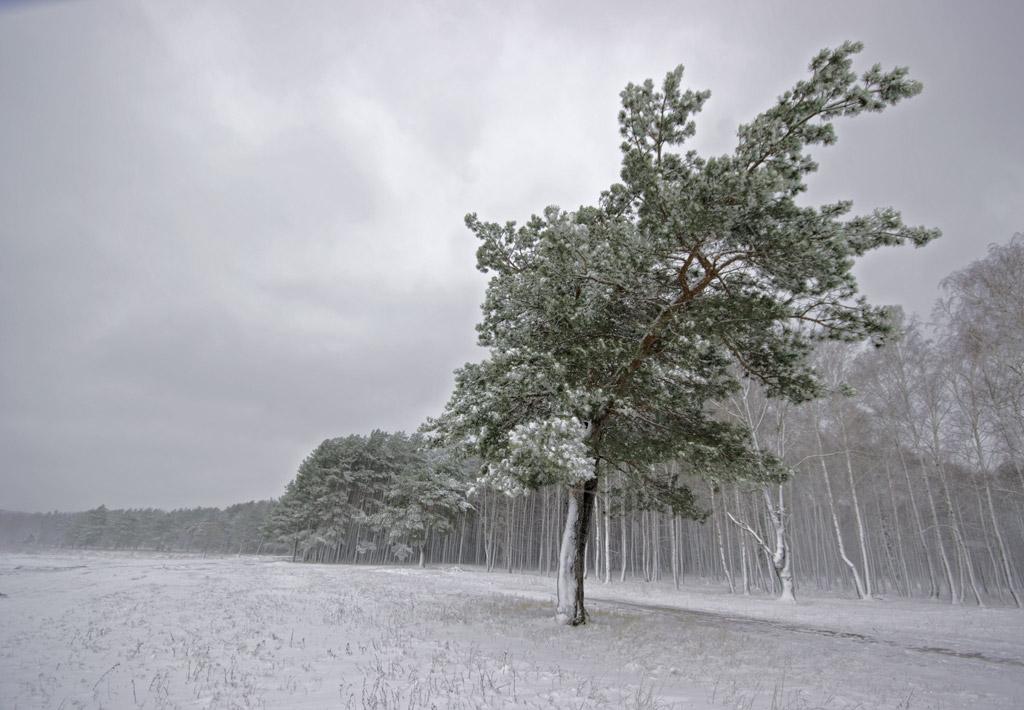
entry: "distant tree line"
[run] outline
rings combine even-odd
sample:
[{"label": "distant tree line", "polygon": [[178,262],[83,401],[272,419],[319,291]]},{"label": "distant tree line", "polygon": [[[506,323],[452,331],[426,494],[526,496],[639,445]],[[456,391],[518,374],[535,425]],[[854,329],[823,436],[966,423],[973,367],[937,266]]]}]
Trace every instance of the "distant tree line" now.
[{"label": "distant tree line", "polygon": [[272,501],[252,501],[223,508],[207,507],[166,511],[152,508],[138,509],[108,509],[105,505],[83,512],[31,513],[0,511],[0,544],[4,547],[40,547],[86,549],[132,550],[247,554],[282,551],[282,545],[267,540],[264,529],[276,503]]}]

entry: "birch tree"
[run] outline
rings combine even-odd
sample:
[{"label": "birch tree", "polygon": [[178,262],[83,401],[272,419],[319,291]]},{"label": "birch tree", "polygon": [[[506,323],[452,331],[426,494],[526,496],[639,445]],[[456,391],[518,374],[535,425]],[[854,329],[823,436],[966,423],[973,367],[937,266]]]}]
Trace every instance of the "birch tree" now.
[{"label": "birch tree", "polygon": [[[771,537],[761,535],[747,522],[727,513],[727,517],[739,528],[749,534],[771,561],[773,570],[780,584],[779,601],[792,603],[796,601],[792,567],[792,557],[786,525],[787,519],[782,470],[774,472],[762,469],[759,473],[759,491],[771,528]],[[761,454],[763,447],[761,431],[767,419],[774,419],[775,457],[781,461],[785,456],[784,409],[771,412],[771,402],[754,390],[753,381],[747,380],[741,387],[738,393],[730,398],[725,411],[742,422],[749,432],[751,446],[756,454]],[[759,460],[763,464],[764,458],[759,456]]]},{"label": "birch tree", "polygon": [[[1007,245],[992,245],[987,256],[948,276],[942,283],[945,293],[936,310],[943,320],[945,350],[953,354],[950,380],[962,428],[966,430],[967,459],[976,466],[985,494],[988,517],[999,551],[998,567],[1014,604],[1021,607],[1020,594],[992,493],[994,458],[1001,455],[1009,468],[1016,471],[1020,485],[1024,490],[1024,475],[1021,471],[1022,447],[1024,440],[1024,287],[1021,276],[1024,265],[1024,235],[1016,234]],[[1014,491],[1018,509],[1022,506],[1019,490]]]}]

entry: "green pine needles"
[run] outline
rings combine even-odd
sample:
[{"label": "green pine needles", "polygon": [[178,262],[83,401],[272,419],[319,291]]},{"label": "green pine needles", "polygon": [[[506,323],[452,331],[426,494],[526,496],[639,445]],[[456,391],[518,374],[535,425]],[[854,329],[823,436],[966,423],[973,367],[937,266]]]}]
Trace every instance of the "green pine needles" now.
[{"label": "green pine needles", "polygon": [[[615,484],[643,491],[646,498],[684,514],[696,514],[682,477],[778,476],[777,466],[751,447],[747,431],[714,415],[710,405],[736,391],[741,377],[756,378],[772,396],[798,402],[816,397],[820,389],[808,358],[815,340],[878,337],[887,331],[886,311],[860,298],[851,270],[855,258],[875,248],[910,243],[921,245],[938,236],[937,230],[904,225],[898,212],[887,208],[852,217],[850,201],[807,207],[796,202],[817,166],[809,149],[836,142],[835,120],[883,110],[922,91],[904,67],[885,72],[877,65],[858,76],[851,66],[862,45],[850,42],[818,54],[810,63],[810,76],[779,97],[775,105],[738,129],[736,149],[729,155],[702,157],[681,147],[695,132],[694,120],[710,93],[682,90],[683,67],[669,71],[658,90],[651,80],[624,88],[619,116],[622,156],[621,180],[602,194],[597,205],[567,211],[551,206],[522,225],[488,223],[471,213],[465,223],[480,241],[477,267],[491,276],[478,326],[480,344],[491,349],[488,359],[457,370],[455,390],[442,416],[427,425],[445,444],[463,446],[483,461],[482,477],[510,492],[561,482],[573,490],[586,520],[600,473],[615,472]],[[653,463],[675,461],[672,475],[654,473]]]}]

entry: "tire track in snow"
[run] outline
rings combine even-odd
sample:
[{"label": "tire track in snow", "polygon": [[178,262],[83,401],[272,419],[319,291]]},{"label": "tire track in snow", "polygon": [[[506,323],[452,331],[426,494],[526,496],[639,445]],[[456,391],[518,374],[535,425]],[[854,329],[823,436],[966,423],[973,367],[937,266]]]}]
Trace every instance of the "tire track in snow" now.
[{"label": "tire track in snow", "polygon": [[811,634],[848,640],[852,642],[883,645],[902,650],[1009,666],[1024,667],[1024,660],[1000,656],[996,656],[974,651],[962,651],[938,646],[905,644],[892,640],[858,633],[743,616],[737,616],[701,610],[693,610],[654,604],[650,604],[598,597],[590,597],[589,601],[596,607],[603,607],[645,611],[671,616],[719,622],[725,621],[738,626],[757,627],[758,631],[767,628],[781,630],[794,633]]}]

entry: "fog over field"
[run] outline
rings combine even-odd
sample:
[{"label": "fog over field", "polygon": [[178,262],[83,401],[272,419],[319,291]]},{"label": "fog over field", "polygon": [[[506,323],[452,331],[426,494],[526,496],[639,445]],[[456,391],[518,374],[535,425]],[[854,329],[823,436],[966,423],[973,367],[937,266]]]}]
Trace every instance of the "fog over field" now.
[{"label": "fog over field", "polygon": [[743,710],[1018,708],[1024,695],[1024,153],[1018,35],[1024,16],[1018,3],[598,3],[0,2],[0,683],[0,708],[732,708]]}]

